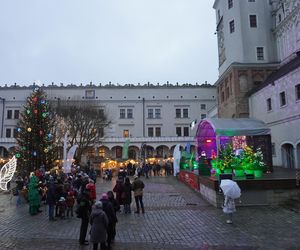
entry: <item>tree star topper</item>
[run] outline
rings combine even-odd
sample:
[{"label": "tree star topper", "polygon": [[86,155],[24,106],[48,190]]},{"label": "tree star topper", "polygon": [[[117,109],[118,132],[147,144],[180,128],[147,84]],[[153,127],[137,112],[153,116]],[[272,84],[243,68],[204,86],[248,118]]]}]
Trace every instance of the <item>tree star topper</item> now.
[{"label": "tree star topper", "polygon": [[15,156],[11,159],[1,168],[0,173],[0,189],[5,190],[7,190],[7,185],[9,181],[11,181],[12,178],[16,170],[17,160]]}]

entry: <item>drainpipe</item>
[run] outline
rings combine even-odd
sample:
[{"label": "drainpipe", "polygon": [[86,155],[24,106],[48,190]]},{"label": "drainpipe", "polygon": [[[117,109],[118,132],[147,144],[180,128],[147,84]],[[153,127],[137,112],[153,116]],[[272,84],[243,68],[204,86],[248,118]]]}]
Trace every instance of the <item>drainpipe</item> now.
[{"label": "drainpipe", "polygon": [[0,98],[2,101],[2,106],[3,104],[2,109],[2,113],[1,128],[1,138],[3,138],[3,134],[4,124],[4,120],[5,106],[5,98],[1,98],[0,96]]}]

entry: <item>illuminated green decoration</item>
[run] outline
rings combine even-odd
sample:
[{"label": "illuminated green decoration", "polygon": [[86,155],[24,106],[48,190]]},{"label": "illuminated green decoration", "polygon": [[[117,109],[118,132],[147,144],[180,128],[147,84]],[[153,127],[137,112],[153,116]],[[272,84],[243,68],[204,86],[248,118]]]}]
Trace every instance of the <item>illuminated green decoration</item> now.
[{"label": "illuminated green decoration", "polygon": [[48,137],[49,134],[54,134],[55,120],[50,118],[48,114],[50,109],[49,104],[46,100],[46,93],[40,88],[36,88],[27,99],[23,112],[20,117],[17,127],[21,129],[16,138],[18,145],[22,153],[19,155],[18,162],[18,166],[28,173],[32,172],[44,165],[47,171],[52,168],[56,159],[53,145],[55,141],[55,136]]},{"label": "illuminated green decoration", "polygon": [[212,168],[214,169],[213,174],[217,175],[222,172],[229,172],[229,170],[235,170],[236,176],[243,176],[244,172],[249,173],[254,173],[254,171],[260,171],[260,173],[257,173],[257,176],[261,176],[261,174],[265,167],[263,160],[263,155],[261,149],[258,148],[256,152],[252,148],[247,146],[244,148],[242,153],[238,155],[234,155],[231,146],[227,145],[225,149],[222,149],[219,153],[219,157],[211,161]]}]

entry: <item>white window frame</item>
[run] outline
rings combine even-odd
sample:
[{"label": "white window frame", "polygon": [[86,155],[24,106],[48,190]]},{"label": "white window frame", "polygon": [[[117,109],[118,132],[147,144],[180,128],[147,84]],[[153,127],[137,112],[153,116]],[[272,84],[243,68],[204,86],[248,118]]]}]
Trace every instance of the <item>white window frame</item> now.
[{"label": "white window frame", "polygon": [[296,102],[300,102],[300,83],[296,85],[295,86],[295,98]]},{"label": "white window frame", "polygon": [[[148,132],[147,130],[148,134],[148,137],[154,137],[154,127],[148,127]],[[152,135],[150,135],[149,131],[152,130]]]},{"label": "white window frame", "polygon": [[272,109],[272,98],[271,97],[266,99],[267,106],[267,110],[268,112],[272,111],[273,107]]},{"label": "white window frame", "polygon": [[[235,24],[234,19],[233,19],[229,21],[229,33],[231,34],[235,32]],[[231,23],[233,23],[233,31],[231,31]]]},{"label": "white window frame", "polygon": [[[265,61],[266,57],[265,59],[265,47],[263,46],[257,46],[256,49],[256,57],[257,61]],[[259,59],[258,53],[258,49],[259,49],[262,48],[263,54],[263,59]]]},{"label": "white window frame", "polygon": [[[249,14],[249,26],[250,28],[258,28],[258,19],[257,14]],[[256,26],[254,26],[252,27],[251,24],[251,17],[250,19],[251,16],[255,16]]]},{"label": "white window frame", "polygon": [[[286,99],[287,95],[286,97],[286,91],[281,91],[279,94],[279,100],[280,106],[281,108],[287,106],[287,97]],[[283,102],[282,93],[284,93],[284,99],[285,103],[283,104],[282,100]]]},{"label": "white window frame", "polygon": [[161,117],[161,109],[159,108],[155,108],[155,110],[154,114],[156,119],[160,119]]},{"label": "white window frame", "polygon": [[152,108],[148,108],[148,119],[153,119],[154,117],[154,113]]},{"label": "white window frame", "polygon": [[[187,108],[183,108],[182,111],[182,118],[189,118],[189,109]],[[187,113],[184,112],[185,110],[186,112]]]},{"label": "white window frame", "polygon": [[124,108],[120,108],[120,119],[125,119],[126,117],[126,109]]},{"label": "white window frame", "polygon": [[[157,137],[161,137],[161,127],[155,127],[155,136]],[[159,130],[159,136],[157,132],[157,131]]]},{"label": "white window frame", "polygon": [[127,119],[133,119],[133,109],[132,108],[128,108],[126,114],[127,112]]}]

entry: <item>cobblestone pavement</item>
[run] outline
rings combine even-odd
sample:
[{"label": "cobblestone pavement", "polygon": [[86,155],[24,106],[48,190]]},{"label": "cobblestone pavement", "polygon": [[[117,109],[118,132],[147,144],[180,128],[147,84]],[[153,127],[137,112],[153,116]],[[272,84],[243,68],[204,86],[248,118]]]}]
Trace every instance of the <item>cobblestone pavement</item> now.
[{"label": "cobblestone pavement", "polygon": [[[183,184],[178,182],[174,177],[153,177],[144,181],[146,185],[144,199],[146,214],[118,214],[117,235],[112,249],[128,250],[181,249],[225,250],[238,249],[300,249],[300,217],[299,210],[288,206],[280,207],[239,207],[234,215],[234,225],[225,224],[226,218],[220,209],[214,208],[205,201],[196,193]],[[0,249],[92,249],[91,246],[81,247],[78,243],[80,220],[76,218],[72,218],[50,222],[47,217],[47,207],[43,205],[43,212],[35,216],[30,216],[28,212],[28,205],[24,204],[16,209],[14,196],[10,201],[10,195],[2,193],[0,195]],[[114,182],[109,182],[99,179],[97,183],[97,195],[112,189]]]}]

